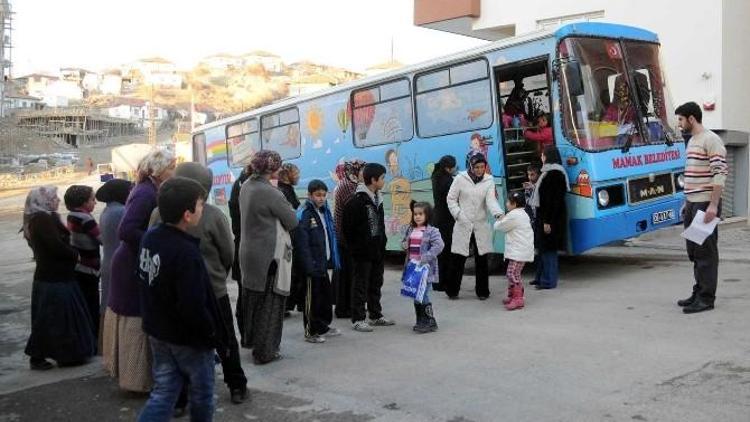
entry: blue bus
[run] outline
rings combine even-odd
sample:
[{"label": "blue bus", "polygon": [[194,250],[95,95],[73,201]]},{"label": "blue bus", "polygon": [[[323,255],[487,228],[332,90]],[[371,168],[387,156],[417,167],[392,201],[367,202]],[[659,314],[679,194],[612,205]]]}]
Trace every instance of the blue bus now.
[{"label": "blue bus", "polygon": [[[672,105],[659,58],[658,35],[643,29],[608,23],[576,23],[498,41],[478,48],[338,86],[306,96],[291,98],[196,128],[193,133],[193,158],[211,168],[215,179],[210,198],[216,205],[226,206],[233,181],[255,151],[272,148],[301,169],[300,197],[309,179],[322,179],[333,189],[337,182],[334,170],[338,163],[355,158],[385,164],[388,169],[384,194],[389,249],[400,250],[400,238],[410,220],[409,202],[413,199],[432,201],[430,176],[435,163],[446,153],[456,157],[462,170],[469,150],[485,152],[501,205],[509,192],[523,189],[528,164],[539,157],[539,144],[526,139],[541,114],[546,116],[572,186],[566,197],[569,219],[568,252],[572,254],[678,223],[683,187],[684,140],[675,131]],[[503,253],[503,235],[495,232],[495,250]]]}]

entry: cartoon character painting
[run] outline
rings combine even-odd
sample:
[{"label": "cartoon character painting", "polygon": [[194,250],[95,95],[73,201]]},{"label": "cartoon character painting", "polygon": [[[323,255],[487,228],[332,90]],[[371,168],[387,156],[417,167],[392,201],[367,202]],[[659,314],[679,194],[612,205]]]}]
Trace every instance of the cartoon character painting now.
[{"label": "cartoon character painting", "polygon": [[[470,147],[466,157],[466,167],[468,170],[468,165],[470,158],[475,154],[480,153],[486,158],[484,159],[489,159],[488,155],[489,149],[489,144],[485,143],[485,138],[479,133],[475,132],[471,135],[470,142]],[[491,174],[490,166],[488,161],[488,165],[486,167],[486,173]]]},{"label": "cartoon character painting", "polygon": [[[391,180],[389,184],[389,189],[391,196],[391,218],[393,223],[397,223],[400,226],[408,225],[411,220],[411,212],[409,207],[412,196],[411,184],[407,179],[403,177],[400,168],[397,150],[391,149],[386,152],[385,159],[388,170],[391,176]],[[400,232],[400,228],[396,232]]]}]

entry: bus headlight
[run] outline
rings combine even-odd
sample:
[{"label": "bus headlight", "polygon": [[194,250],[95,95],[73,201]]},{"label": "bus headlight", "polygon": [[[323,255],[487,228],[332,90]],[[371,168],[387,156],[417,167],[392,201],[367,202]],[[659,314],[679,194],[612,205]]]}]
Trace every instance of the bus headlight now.
[{"label": "bus headlight", "polygon": [[598,191],[597,196],[598,202],[601,208],[605,208],[609,205],[610,199],[608,191],[606,189],[602,189]]},{"label": "bus headlight", "polygon": [[596,188],[596,192],[597,204],[599,209],[608,209],[620,206],[625,204],[625,196],[624,185],[620,184],[616,184],[603,187]]}]

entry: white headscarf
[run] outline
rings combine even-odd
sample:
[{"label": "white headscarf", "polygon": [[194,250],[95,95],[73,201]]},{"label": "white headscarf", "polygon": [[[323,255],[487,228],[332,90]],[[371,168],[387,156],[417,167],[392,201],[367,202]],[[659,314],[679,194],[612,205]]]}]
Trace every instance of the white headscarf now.
[{"label": "white headscarf", "polygon": [[57,186],[40,186],[42,187],[35,188],[30,191],[27,196],[24,209],[24,215],[30,215],[39,212],[44,212],[49,214],[57,211]]},{"label": "white headscarf", "polygon": [[59,204],[59,200],[57,196],[57,186],[42,186],[32,189],[28,194],[25,203],[24,209],[22,230],[26,239],[29,239],[30,234],[28,230],[29,221],[32,215],[42,212],[42,213],[51,214],[57,211],[57,207]]}]

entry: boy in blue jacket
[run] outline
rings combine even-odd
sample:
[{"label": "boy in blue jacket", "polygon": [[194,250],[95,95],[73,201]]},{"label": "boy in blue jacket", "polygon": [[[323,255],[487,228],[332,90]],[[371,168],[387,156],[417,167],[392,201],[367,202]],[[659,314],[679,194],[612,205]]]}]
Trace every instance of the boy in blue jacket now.
[{"label": "boy in blue jacket", "polygon": [[328,189],[324,182],[316,179],[308,183],[308,198],[303,206],[299,208],[297,215],[299,224],[295,230],[294,241],[295,259],[305,278],[305,297],[303,315],[306,341],[312,343],[324,343],[327,337],[340,336],[341,332],[336,328],[330,327],[333,318],[332,307],[332,290],[329,271],[340,268],[340,262],[336,240],[335,227],[331,212],[327,204],[327,197]]},{"label": "boy in blue jacket", "polygon": [[223,338],[221,318],[205,264],[199,248],[200,240],[186,233],[188,228],[197,226],[202,216],[204,189],[196,181],[181,177],[172,177],[161,186],[158,195],[158,208],[163,222],[145,234],[140,246],[138,274],[143,284],[143,329],[149,336],[153,359],[152,367],[154,383],[149,399],[139,417],[139,421],[169,421],[185,378],[189,383],[191,420],[211,421],[214,409],[214,349],[224,350],[219,344]]}]

